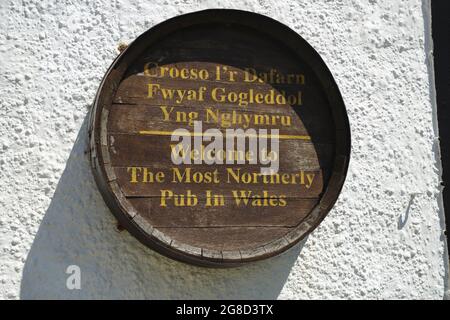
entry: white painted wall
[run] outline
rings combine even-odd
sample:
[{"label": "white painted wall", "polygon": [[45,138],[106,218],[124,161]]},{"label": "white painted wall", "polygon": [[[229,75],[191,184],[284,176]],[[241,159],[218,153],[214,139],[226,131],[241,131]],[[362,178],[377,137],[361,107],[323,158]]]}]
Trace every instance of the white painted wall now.
[{"label": "white painted wall", "polygon": [[[434,118],[435,109],[428,53],[431,47],[429,31],[428,0],[340,1],[309,0],[289,1],[244,0],[196,1],[139,0],[67,1],[5,1],[0,4],[0,297],[5,299],[30,298],[307,298],[443,298],[448,268],[445,247],[443,211],[440,207],[440,177]],[[268,15],[290,26],[302,36],[320,53],[335,77],[346,103],[352,131],[352,156],[346,183],[337,204],[320,226],[303,242],[282,256],[241,268],[223,270],[198,268],[173,261],[147,249],[126,232],[117,233],[114,218],[105,205],[94,182],[86,154],[86,115],[102,77],[115,56],[118,41],[129,41],[157,23],[179,14],[214,7],[240,8]],[[65,269],[74,263],[81,268],[81,290],[67,290]]]}]

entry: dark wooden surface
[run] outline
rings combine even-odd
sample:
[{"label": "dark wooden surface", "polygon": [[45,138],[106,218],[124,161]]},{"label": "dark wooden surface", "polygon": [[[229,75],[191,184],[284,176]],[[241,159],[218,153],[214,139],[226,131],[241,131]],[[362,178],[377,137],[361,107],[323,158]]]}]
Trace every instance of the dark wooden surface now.
[{"label": "dark wooden surface", "polygon": [[[211,266],[231,266],[272,256],[289,248],[314,229],[334,204],[344,181],[349,159],[350,140],[349,127],[342,99],[330,73],[315,51],[300,37],[283,25],[260,15],[232,10],[210,10],[175,18],[153,28],[134,41],[113,64],[102,83],[91,116],[91,158],[94,173],[105,200],[122,225],[141,241],[160,252],[182,261]],[[262,164],[188,164],[174,165],[171,160],[170,135],[161,135],[154,132],[169,132],[181,128],[193,131],[192,124],[172,117],[177,111],[181,114],[197,113],[204,130],[214,128],[223,131],[228,128],[278,129],[286,138],[280,140],[280,159],[279,174],[286,176],[285,183],[265,183],[260,176],[255,183],[237,182],[230,173],[251,174],[255,178]],[[210,91],[218,86],[227,92],[265,94],[272,91],[300,97],[294,104],[257,102],[246,103],[214,101]],[[198,90],[205,87],[203,99],[176,99],[157,94],[149,96],[148,83],[172,90]],[[175,178],[175,170],[204,176],[215,171],[219,179],[206,182],[180,181]],[[163,198],[163,189],[178,194],[195,195],[195,203],[180,205]],[[268,121],[244,122],[214,121],[213,112],[229,117],[246,115],[246,120],[262,114]],[[183,79],[167,72],[171,68],[207,71],[210,78],[200,79],[198,74]],[[262,76],[262,81],[247,82],[243,75],[250,67]],[[223,202],[214,206],[207,202],[207,193],[223,196]],[[164,181],[149,181],[143,178],[144,169],[148,173],[164,175]],[[234,72],[233,78],[214,78],[217,68]],[[275,80],[267,75],[272,68],[286,77]],[[171,117],[165,118],[161,108],[173,108]],[[130,171],[138,167],[138,181],[133,181]]]}]

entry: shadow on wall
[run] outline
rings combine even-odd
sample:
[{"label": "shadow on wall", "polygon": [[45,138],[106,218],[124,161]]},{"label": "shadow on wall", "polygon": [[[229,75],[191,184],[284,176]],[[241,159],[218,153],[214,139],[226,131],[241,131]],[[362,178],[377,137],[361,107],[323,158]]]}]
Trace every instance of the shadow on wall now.
[{"label": "shadow on wall", "polygon": [[[277,298],[285,283],[291,268],[299,256],[305,240],[280,256],[243,267],[228,269],[209,269],[187,265],[164,257],[145,247],[125,231],[119,233],[116,228],[116,221],[105,204],[98,190],[91,172],[87,153],[87,117],[81,128],[49,207],[43,219],[26,260],[21,283],[21,299],[205,299],[268,299]],[[78,265],[81,271],[81,289],[69,290],[66,285],[67,277],[66,271],[69,265]]]}]

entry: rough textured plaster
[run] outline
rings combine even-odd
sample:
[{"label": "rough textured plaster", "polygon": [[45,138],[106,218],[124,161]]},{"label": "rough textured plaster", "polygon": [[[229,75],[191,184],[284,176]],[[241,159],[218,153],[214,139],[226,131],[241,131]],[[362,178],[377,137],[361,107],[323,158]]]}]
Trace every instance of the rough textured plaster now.
[{"label": "rough textured plaster", "polygon": [[[418,0],[290,1],[145,1],[39,1],[0,1],[0,297],[8,299],[25,298],[276,298],[289,299],[312,298],[425,298],[442,299],[445,289],[447,269],[439,186],[440,176],[433,124],[432,82],[427,67],[427,5]],[[321,55],[334,75],[347,105],[352,133],[352,155],[347,180],[337,204],[320,226],[302,243],[281,256],[238,269],[214,270],[189,266],[158,255],[145,247],[127,233],[116,231],[115,221],[102,199],[93,180],[86,155],[86,115],[104,72],[117,54],[116,47],[120,41],[129,41],[157,23],[179,14],[214,7],[238,8],[265,14],[286,24],[303,36]],[[67,290],[65,269],[72,264],[80,266],[82,275],[81,290]]]}]

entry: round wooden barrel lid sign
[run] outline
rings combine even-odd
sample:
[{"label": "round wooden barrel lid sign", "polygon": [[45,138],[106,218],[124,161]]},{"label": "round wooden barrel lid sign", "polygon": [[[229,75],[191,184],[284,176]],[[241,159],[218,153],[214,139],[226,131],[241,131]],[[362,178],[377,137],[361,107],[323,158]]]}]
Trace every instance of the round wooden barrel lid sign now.
[{"label": "round wooden barrel lid sign", "polygon": [[115,60],[102,81],[91,115],[90,130],[91,162],[97,183],[107,204],[122,226],[147,246],[171,258],[203,266],[233,266],[274,256],[288,249],[308,234],[317,226],[334,204],[342,187],[348,167],[350,144],[349,124],[342,98],[330,72],[314,49],[296,33],[281,23],[262,15],[236,10],[207,10],[173,18],[153,27],[133,41]]}]

